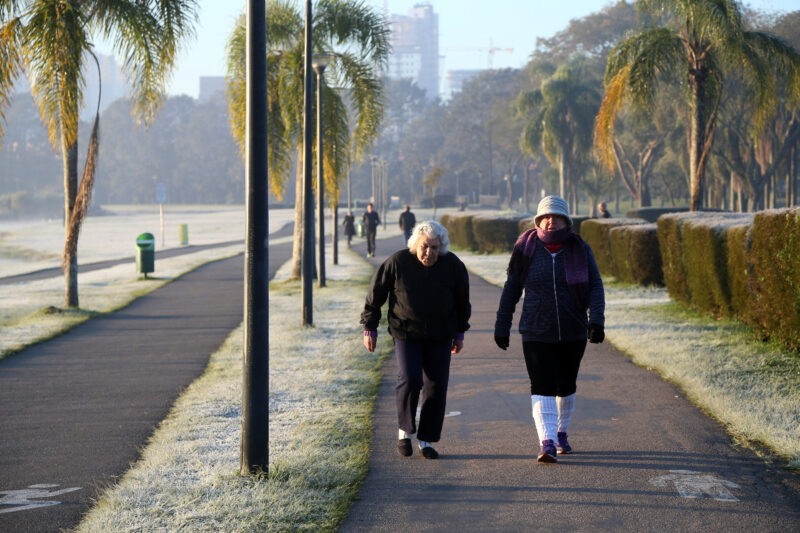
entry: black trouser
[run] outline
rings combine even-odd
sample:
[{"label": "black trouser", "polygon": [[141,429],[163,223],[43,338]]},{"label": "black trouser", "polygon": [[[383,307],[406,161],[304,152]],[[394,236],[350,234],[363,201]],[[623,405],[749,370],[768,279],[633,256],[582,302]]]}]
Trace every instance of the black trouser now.
[{"label": "black trouser", "polygon": [[531,384],[531,394],[545,396],[568,396],[576,392],[576,384],[580,363],[584,353],[587,340],[547,343],[532,341],[523,341],[523,350],[525,361]]},{"label": "black trouser", "polygon": [[[440,438],[445,412],[452,342],[433,341],[429,342],[402,341],[394,338],[395,349],[398,368],[398,376],[396,388],[396,400],[399,428],[409,433],[416,433],[419,440],[430,442],[438,442]],[[422,402],[418,432],[415,418],[420,395],[422,390]]]},{"label": "black trouser", "polygon": [[375,246],[376,230],[371,230],[367,229],[366,234],[367,248],[368,254],[375,254]]}]

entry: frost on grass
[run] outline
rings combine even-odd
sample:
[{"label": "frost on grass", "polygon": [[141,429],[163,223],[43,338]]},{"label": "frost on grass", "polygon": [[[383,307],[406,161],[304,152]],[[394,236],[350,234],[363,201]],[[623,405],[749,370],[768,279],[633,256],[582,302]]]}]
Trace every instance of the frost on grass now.
[{"label": "frost on grass", "polygon": [[272,283],[270,290],[270,473],[268,479],[238,475],[241,425],[242,329],[233,332],[218,353],[214,354],[204,375],[190,386],[155,433],[141,459],[116,486],[107,492],[77,530],[81,531],[334,531],[346,514],[347,508],[366,472],[373,403],[379,381],[382,355],[389,351],[388,335],[381,340],[381,354],[364,351],[358,319],[363,303],[370,267],[347,251],[333,276],[355,281],[332,281],[326,290],[314,290],[314,328],[301,327],[297,282]]},{"label": "frost on grass", "polygon": [[667,379],[679,385],[691,400],[728,426],[731,432],[748,440],[765,444],[788,459],[793,467],[800,467],[800,413],[797,408],[800,403],[800,358],[777,345],[757,341],[745,326],[726,320],[717,321],[703,316],[690,314],[671,304],[652,307],[609,306],[606,315],[608,337],[618,349],[627,353],[638,364],[654,369]]}]

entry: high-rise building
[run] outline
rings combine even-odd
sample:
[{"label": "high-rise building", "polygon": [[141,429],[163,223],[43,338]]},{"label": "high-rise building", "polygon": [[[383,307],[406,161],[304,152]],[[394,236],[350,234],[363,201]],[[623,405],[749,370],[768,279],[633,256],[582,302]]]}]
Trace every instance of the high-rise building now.
[{"label": "high-rise building", "polygon": [[201,76],[199,79],[199,93],[198,98],[199,102],[204,103],[217,96],[224,96],[225,88],[225,76]]},{"label": "high-rise building", "polygon": [[463,69],[459,70],[447,70],[445,75],[443,95],[443,100],[448,100],[456,93],[461,91],[464,83],[474,76],[485,71],[481,69]]},{"label": "high-rise building", "polygon": [[408,15],[392,15],[388,18],[390,26],[390,42],[392,46],[392,54],[389,59],[388,77],[393,78],[405,78],[412,79],[421,88],[425,90],[428,97],[434,99],[438,97],[440,92],[439,83],[439,49],[438,16],[429,3],[416,4],[410,11]]},{"label": "high-rise building", "polygon": [[[100,94],[100,112],[104,111],[110,104],[119,98],[128,96],[129,86],[121,69],[113,56],[95,52],[100,70],[100,80],[102,80],[102,90]],[[84,69],[86,84],[83,95],[83,106],[81,112],[81,118],[85,120],[92,120],[97,109],[98,90],[99,86],[97,65],[93,59],[87,56],[84,62]]]}]

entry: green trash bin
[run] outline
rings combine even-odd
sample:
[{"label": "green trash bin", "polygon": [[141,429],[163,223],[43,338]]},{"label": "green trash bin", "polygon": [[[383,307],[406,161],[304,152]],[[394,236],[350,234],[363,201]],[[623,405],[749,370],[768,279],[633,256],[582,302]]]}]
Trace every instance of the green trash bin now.
[{"label": "green trash bin", "polygon": [[147,278],[147,274],[154,271],[155,240],[153,234],[149,233],[142,233],[137,237],[136,242],[137,251],[136,262],[137,272],[144,274],[145,279]]},{"label": "green trash bin", "polygon": [[362,238],[365,237],[365,226],[362,220],[358,220],[357,225],[357,230],[358,236]]},{"label": "green trash bin", "polygon": [[188,224],[179,224],[179,241],[180,245],[188,245],[189,241],[188,232]]}]

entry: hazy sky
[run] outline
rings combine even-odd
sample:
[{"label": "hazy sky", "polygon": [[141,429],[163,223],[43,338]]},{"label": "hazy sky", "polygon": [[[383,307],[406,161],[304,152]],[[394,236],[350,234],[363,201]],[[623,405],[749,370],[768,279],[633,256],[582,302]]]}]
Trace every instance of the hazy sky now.
[{"label": "hazy sky", "polygon": [[[490,2],[474,0],[428,0],[439,16],[441,68],[443,75],[445,70],[487,68],[489,43],[498,48],[513,48],[513,53],[495,52],[492,65],[496,68],[512,67],[518,68],[524,65],[535,46],[537,37],[549,37],[565,27],[571,18],[579,18],[601,9],[610,0],[494,0]],[[244,12],[246,2],[239,0],[200,0],[200,7],[197,37],[187,44],[178,61],[178,65],[168,90],[169,94],[186,94],[197,97],[200,76],[225,75],[225,44],[238,15]],[[800,10],[800,0],[745,0],[745,4],[766,12]],[[389,14],[405,14],[416,4],[426,2],[419,0],[366,0],[380,11],[387,5]],[[100,51],[108,52],[100,43]],[[305,5],[298,0],[298,5]]]}]

